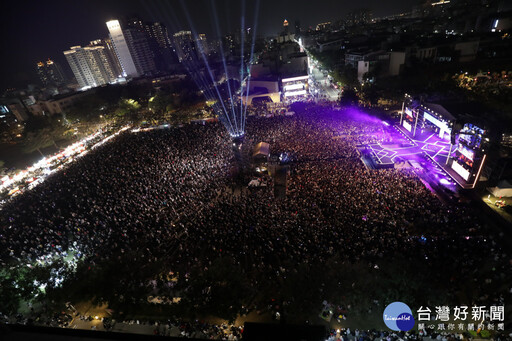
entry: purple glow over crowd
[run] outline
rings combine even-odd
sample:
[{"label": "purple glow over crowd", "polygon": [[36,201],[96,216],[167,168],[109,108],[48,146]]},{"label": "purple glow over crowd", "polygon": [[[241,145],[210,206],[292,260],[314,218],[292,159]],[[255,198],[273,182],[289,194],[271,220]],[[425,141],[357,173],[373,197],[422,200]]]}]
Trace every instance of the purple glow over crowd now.
[{"label": "purple glow over crowd", "polygon": [[[453,191],[454,187],[444,171],[429,161],[429,153],[440,155],[444,147],[431,136],[425,141],[412,141],[395,127],[356,108],[334,108],[330,105],[296,102],[289,107],[293,115],[250,117],[241,154],[252,154],[252,148],[262,140],[270,145],[269,160],[259,165],[259,174],[249,172],[233,175],[232,169],[239,161],[234,159],[229,134],[218,122],[178,127],[163,127],[126,130],[50,176],[42,183],[10,201],[2,208],[4,229],[0,235],[2,264],[22,263],[37,267],[57,267],[50,281],[36,277],[37,290],[56,298],[72,288],[83,287],[82,295],[106,295],[112,305],[127,303],[90,283],[89,274],[104,268],[119,277],[121,284],[113,287],[116,297],[128,291],[138,304],[158,298],[158,302],[194,302],[199,312],[211,311],[210,302],[230,316],[237,316],[245,311],[255,311],[269,300],[287,302],[290,317],[298,320],[320,307],[322,301],[335,302],[339,316],[357,314],[352,295],[344,296],[348,271],[358,271],[361,277],[349,281],[363,287],[380,304],[387,300],[373,282],[386,286],[395,285],[387,279],[397,277],[388,259],[411,271],[419,266],[423,269],[413,279],[421,289],[431,291],[429,282],[435,281],[445,293],[448,272],[438,272],[434,266],[447,257],[454,257],[451,267],[460,273],[457,282],[463,288],[475,265],[488,257],[487,247],[498,247],[493,237],[487,235],[488,226],[466,206],[448,202],[455,197],[439,191],[439,183]],[[311,287],[313,294],[300,300],[306,305],[295,306],[297,293],[283,289],[276,293],[273,287]],[[205,284],[203,275],[236,282],[239,288],[226,295],[222,284]],[[275,317],[284,313],[280,304],[270,304],[265,313]],[[120,266],[141,269],[137,277],[126,277]],[[382,167],[376,162],[387,157],[395,167]],[[409,299],[410,304],[424,304],[422,295]],[[288,155],[285,165],[274,161],[277,155]],[[496,262],[501,269],[507,262],[506,252]],[[158,280],[155,270],[173,276]],[[406,262],[397,258],[401,253],[412,259]],[[111,281],[106,275],[93,281]],[[256,178],[256,188],[246,185]],[[333,281],[340,284],[323,291]],[[286,171],[260,172],[272,168]],[[364,160],[373,153],[373,163]],[[320,264],[338,264],[327,269]],[[463,258],[453,256],[462,252]],[[255,301],[247,300],[257,294]],[[24,214],[30,208],[31,216]]]}]

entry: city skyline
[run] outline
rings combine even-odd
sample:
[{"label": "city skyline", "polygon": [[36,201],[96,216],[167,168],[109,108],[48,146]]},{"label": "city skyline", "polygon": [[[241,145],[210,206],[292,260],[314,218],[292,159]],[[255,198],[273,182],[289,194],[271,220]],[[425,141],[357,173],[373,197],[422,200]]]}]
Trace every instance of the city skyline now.
[{"label": "city skyline", "polygon": [[[29,1],[2,3],[1,7],[4,14],[2,44],[8,50],[13,52],[4,57],[0,88],[15,87],[37,82],[37,75],[34,70],[37,61],[50,58],[62,65],[67,65],[62,52],[71,46],[84,45],[90,41],[108,37],[108,30],[105,23],[111,20],[119,20],[136,16],[143,20],[163,23],[167,28],[170,36],[182,30],[190,30],[182,4],[178,1],[162,2],[158,1],[144,2],[138,1],[132,2],[110,1],[106,3],[94,0],[85,2],[76,2],[55,1],[44,3]],[[288,19],[292,27],[297,19],[303,28],[314,27],[319,23],[342,18],[352,10],[360,8],[370,8],[376,16],[389,15],[410,9],[415,3],[403,0],[388,1],[385,7],[378,1],[373,0],[361,1],[355,4],[347,1],[319,1],[312,3],[308,1],[281,1],[277,3],[272,1],[260,0],[260,15],[258,19],[258,34],[264,36],[275,34],[281,29],[283,20]],[[215,38],[211,11],[197,11],[196,8],[210,8],[212,4],[208,1],[183,2],[198,33],[206,33],[207,37]],[[225,1],[216,2],[216,11],[221,23],[222,34],[230,33],[240,26],[240,6],[233,6]],[[251,23],[253,19],[252,12],[256,2],[246,2],[246,23]],[[66,67],[65,73],[68,77],[72,74]],[[68,13],[64,17],[58,13]]]}]

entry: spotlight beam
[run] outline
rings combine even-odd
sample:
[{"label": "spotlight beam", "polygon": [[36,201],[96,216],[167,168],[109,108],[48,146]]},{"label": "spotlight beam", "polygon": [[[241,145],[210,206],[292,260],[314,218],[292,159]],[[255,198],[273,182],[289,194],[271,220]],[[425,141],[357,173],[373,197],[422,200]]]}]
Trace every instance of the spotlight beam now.
[{"label": "spotlight beam", "polygon": [[245,107],[243,117],[242,131],[245,131],[246,114],[248,103],[247,105],[247,100],[249,96],[250,81],[251,77],[250,66],[251,66],[254,54],[254,49],[256,37],[257,24],[257,20],[259,13],[259,4],[260,0],[257,0],[256,2],[253,28],[253,32],[251,46],[251,52],[249,61],[249,65],[248,76],[246,86],[246,96]]},{"label": "spotlight beam", "polygon": [[[245,28],[245,0],[242,1],[241,26],[241,55],[240,76],[240,87],[241,89],[243,84],[244,64],[244,56],[245,34],[244,36]],[[243,102],[242,91],[240,91],[240,122],[242,125],[243,113]]]},{"label": "spotlight beam", "polygon": [[[213,0],[211,0],[210,4],[211,6],[216,30],[217,34],[220,38],[220,52],[223,65],[226,76],[226,78],[228,89],[229,95],[232,100],[232,94],[231,87],[229,82],[229,78],[226,61],[223,48],[222,39],[220,31],[220,27],[219,23],[216,9],[214,5]],[[233,106],[231,106],[231,109],[233,117],[235,116],[235,110]]]},{"label": "spotlight beam", "polygon": [[[198,88],[203,91],[203,94],[207,100],[214,100],[215,96],[201,72],[195,72],[199,68],[195,68],[191,60],[183,59],[181,62],[185,67],[187,71]],[[160,13],[163,13],[167,20],[167,22],[170,22],[173,27],[173,31],[180,31],[176,24],[180,22],[179,21],[174,12],[167,2],[164,2],[166,9],[158,8],[155,4],[155,10]],[[142,1],[143,5],[154,18],[154,11],[147,6],[147,4],[152,4],[150,3]],[[171,12],[172,18],[168,17]]]},{"label": "spotlight beam", "polygon": [[[213,84],[218,97],[220,102],[222,105],[225,114],[232,129],[234,130],[231,121],[229,117],[228,111],[225,106],[220,93],[215,83],[216,83],[213,74],[206,58],[201,48],[199,48],[201,57],[208,71],[211,80]],[[197,42],[198,40],[198,36],[194,26],[191,19],[190,15],[185,5],[183,0],[179,0],[184,10],[187,20],[189,24],[195,41]]]},{"label": "spotlight beam", "polygon": [[[188,23],[197,52],[191,56],[187,56],[180,61],[196,85],[208,101],[214,101],[212,108],[217,114],[219,118],[232,137],[240,137],[244,135],[247,111],[247,102],[249,94],[250,80],[250,71],[245,70],[247,62],[251,63],[254,57],[259,0],[256,4],[253,29],[250,49],[250,57],[246,58],[245,53],[249,51],[245,44],[249,41],[249,35],[244,34],[246,22],[245,14],[247,2],[243,0],[241,7],[241,29],[242,43],[240,49],[240,88],[236,89],[230,81],[231,79],[228,70],[226,57],[222,40],[220,42],[220,52],[222,67],[225,73],[226,87],[218,87],[214,74],[214,70],[209,64],[203,45],[199,43],[198,34],[184,0],[179,1],[186,15],[178,18],[168,2],[146,3],[142,2],[147,11],[154,17],[164,15],[175,31],[179,31],[184,17]],[[217,9],[213,0],[209,2],[212,8],[211,15],[213,15],[214,28],[221,39],[221,31]],[[247,87],[245,94],[243,88],[244,82]],[[240,96],[239,102],[236,96]],[[169,20],[170,16],[174,19]]]}]

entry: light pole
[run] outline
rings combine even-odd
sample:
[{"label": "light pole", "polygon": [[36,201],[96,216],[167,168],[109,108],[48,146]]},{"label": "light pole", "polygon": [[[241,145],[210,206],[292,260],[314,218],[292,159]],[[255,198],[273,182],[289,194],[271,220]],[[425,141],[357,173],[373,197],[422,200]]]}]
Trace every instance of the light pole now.
[{"label": "light pole", "polygon": [[404,109],[405,103],[405,99],[402,104],[402,108],[400,122],[400,126],[402,126],[403,120]]}]

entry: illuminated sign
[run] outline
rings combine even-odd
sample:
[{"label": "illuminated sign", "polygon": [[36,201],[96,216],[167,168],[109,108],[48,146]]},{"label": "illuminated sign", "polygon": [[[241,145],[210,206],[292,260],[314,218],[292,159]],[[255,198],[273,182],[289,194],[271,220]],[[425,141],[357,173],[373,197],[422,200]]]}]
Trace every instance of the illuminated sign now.
[{"label": "illuminated sign", "polygon": [[306,94],[306,90],[301,90],[297,91],[287,92],[283,95],[286,97],[293,96],[304,95]]},{"label": "illuminated sign", "polygon": [[305,85],[302,83],[298,84],[293,84],[284,86],[284,90],[287,91],[292,90],[303,89]]},{"label": "illuminated sign", "polygon": [[405,129],[406,128],[410,133],[412,128],[412,127],[410,123],[406,121],[403,121],[403,125]]},{"label": "illuminated sign", "polygon": [[106,23],[106,24],[109,29],[112,28],[112,29],[120,27],[119,21],[117,20],[112,20],[107,22]]},{"label": "illuminated sign", "polygon": [[447,122],[443,121],[442,121],[438,119],[426,112],[425,111],[423,117],[425,118],[423,119],[430,122],[436,126],[440,128],[440,130],[449,133],[451,133],[451,128],[449,127]]},{"label": "illuminated sign", "polygon": [[480,128],[475,125],[469,123],[464,125],[464,128],[460,132],[459,136],[459,140],[464,144],[470,147],[478,149],[481,147],[482,140],[482,136],[485,134],[485,130]]},{"label": "illuminated sign", "polygon": [[406,115],[411,116],[409,117],[413,117],[413,115],[412,111],[408,108],[406,108],[405,111]]},{"label": "illuminated sign", "polygon": [[459,142],[458,151],[464,156],[472,161],[474,160],[475,152],[472,150],[464,146],[460,143]]},{"label": "illuminated sign", "polygon": [[304,80],[306,80],[310,77],[306,75],[306,76],[293,77],[291,78],[282,79],[282,83],[289,82]]},{"label": "illuminated sign", "polygon": [[470,171],[467,170],[461,165],[457,162],[454,161],[452,164],[452,169],[458,174],[465,180],[468,181],[469,178],[471,174]]}]

